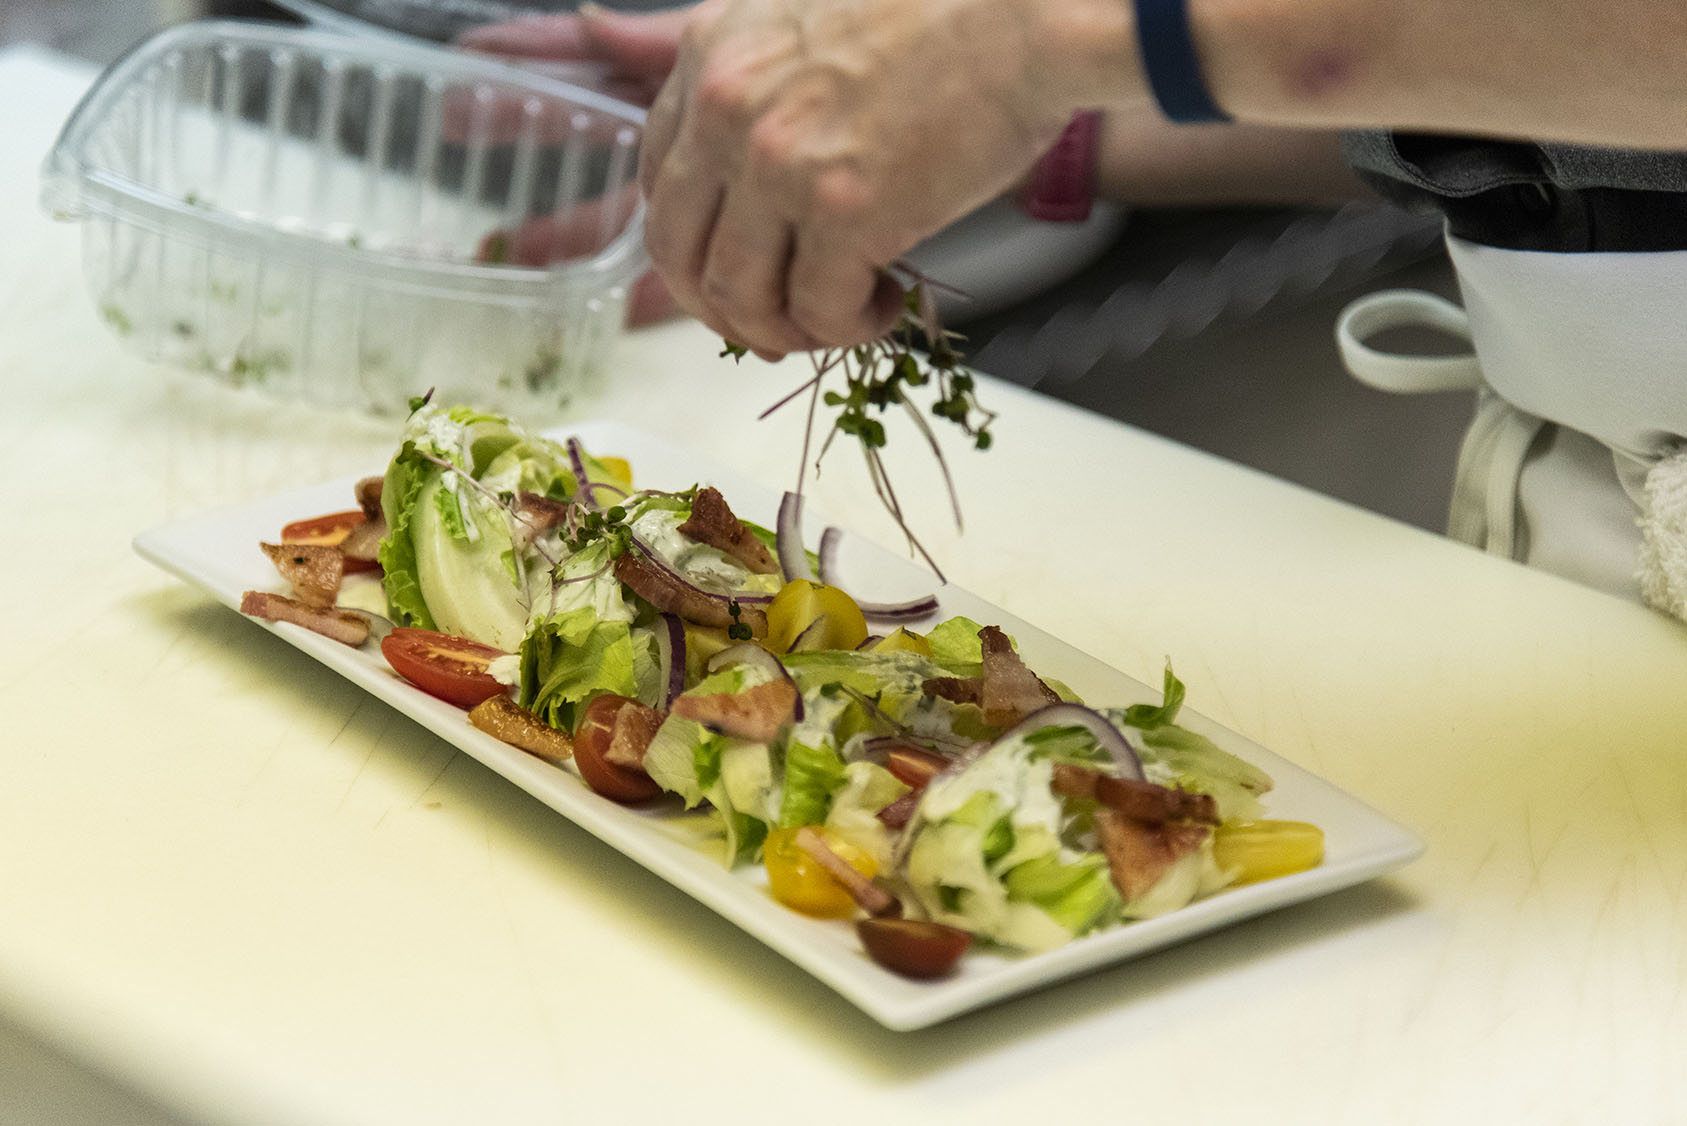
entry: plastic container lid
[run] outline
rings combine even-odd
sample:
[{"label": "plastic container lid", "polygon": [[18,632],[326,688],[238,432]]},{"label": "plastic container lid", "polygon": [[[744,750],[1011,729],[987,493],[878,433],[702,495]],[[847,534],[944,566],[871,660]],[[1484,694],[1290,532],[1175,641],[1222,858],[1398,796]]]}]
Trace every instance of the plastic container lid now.
[{"label": "plastic container lid", "polygon": [[68,121],[45,166],[43,203],[58,216],[83,222],[85,273],[105,319],[139,354],[282,394],[397,413],[423,391],[533,416],[554,415],[597,369],[623,323],[627,289],[643,270],[642,209],[634,179],[644,111],[594,92],[498,62],[403,40],[252,23],[204,22],[179,26],[146,42],[104,74]]}]

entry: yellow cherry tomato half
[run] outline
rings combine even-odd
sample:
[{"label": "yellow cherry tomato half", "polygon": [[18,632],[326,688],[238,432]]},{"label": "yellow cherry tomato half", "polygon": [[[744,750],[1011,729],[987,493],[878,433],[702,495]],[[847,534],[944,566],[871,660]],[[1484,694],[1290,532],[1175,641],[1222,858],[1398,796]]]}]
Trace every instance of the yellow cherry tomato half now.
[{"label": "yellow cherry tomato half", "polygon": [[801,579],[787,582],[774,597],[767,610],[768,626],[767,647],[777,653],[799,650],[852,650],[860,646],[868,636],[865,619],[859,607],[850,596],[840,589]]},{"label": "yellow cherry tomato half", "polygon": [[1305,822],[1282,820],[1225,822],[1213,832],[1214,860],[1220,868],[1233,874],[1239,884],[1276,878],[1313,868],[1322,862],[1324,851],[1324,833],[1319,827]]},{"label": "yellow cherry tomato half", "polygon": [[[855,913],[856,905],[848,890],[796,843],[797,827],[771,830],[763,844],[763,859],[773,897],[784,906],[808,915],[825,918],[844,918]],[[814,827],[828,847],[858,872],[869,879],[876,873],[876,864],[869,854],[829,829]]]},{"label": "yellow cherry tomato half", "polygon": [[[630,463],[626,459],[615,456],[599,456],[595,459],[618,480],[631,487],[633,479]],[[606,499],[603,503],[608,504]]]},{"label": "yellow cherry tomato half", "polygon": [[925,637],[899,626],[873,646],[874,651],[906,651],[929,657],[933,655],[932,647]]}]

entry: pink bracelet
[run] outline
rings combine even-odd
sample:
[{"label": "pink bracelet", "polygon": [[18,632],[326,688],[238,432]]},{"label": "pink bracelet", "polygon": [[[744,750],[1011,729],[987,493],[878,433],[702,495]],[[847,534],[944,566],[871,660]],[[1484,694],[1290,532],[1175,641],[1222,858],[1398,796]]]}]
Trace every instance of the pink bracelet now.
[{"label": "pink bracelet", "polygon": [[1030,184],[1021,199],[1021,208],[1028,215],[1039,220],[1055,222],[1080,222],[1088,219],[1095,196],[1095,169],[1099,139],[1100,111],[1082,111],[1074,116],[1053,148],[1042,157],[1034,168]]}]

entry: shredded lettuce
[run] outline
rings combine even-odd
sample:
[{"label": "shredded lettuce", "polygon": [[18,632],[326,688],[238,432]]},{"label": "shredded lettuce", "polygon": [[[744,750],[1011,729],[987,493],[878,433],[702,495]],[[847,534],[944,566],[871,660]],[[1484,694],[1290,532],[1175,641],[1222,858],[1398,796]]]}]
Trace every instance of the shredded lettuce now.
[{"label": "shredded lettuce", "polygon": [[1119,905],[1103,856],[1066,849],[1061,843],[1062,807],[1050,791],[1053,763],[1024,739],[1000,742],[960,773],[933,781],[921,803],[907,855],[908,881],[918,901],[935,920],[958,926],[1001,944],[1028,950],[1048,949],[1117,916]]}]

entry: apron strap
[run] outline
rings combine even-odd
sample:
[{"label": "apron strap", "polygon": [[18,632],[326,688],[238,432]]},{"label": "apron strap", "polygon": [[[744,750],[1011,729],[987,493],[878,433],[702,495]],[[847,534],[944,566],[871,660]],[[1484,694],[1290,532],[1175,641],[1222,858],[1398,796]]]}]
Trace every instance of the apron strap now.
[{"label": "apron strap", "polygon": [[[1351,302],[1340,314],[1336,327],[1337,344],[1346,369],[1361,382],[1380,390],[1397,393],[1416,393],[1475,389],[1482,386],[1482,373],[1474,351],[1468,347],[1472,338],[1468,316],[1461,307],[1436,295],[1417,290],[1397,289],[1375,293]],[[1450,355],[1424,355],[1386,352],[1371,347],[1366,340],[1384,331],[1401,328],[1435,329],[1465,342],[1467,351]]]},{"label": "apron strap", "polygon": [[1517,502],[1518,484],[1526,454],[1546,423],[1537,416],[1521,411],[1487,388],[1474,349],[1443,356],[1386,352],[1371,346],[1367,339],[1390,329],[1411,328],[1440,331],[1470,344],[1470,319],[1461,307],[1441,297],[1423,291],[1398,289],[1374,293],[1350,303],[1339,316],[1336,327],[1337,343],[1346,369],[1359,381],[1379,390],[1406,394],[1477,389],[1476,413],[1461,445],[1447,525],[1448,536],[1511,560],[1524,558],[1528,545],[1520,543]]}]

